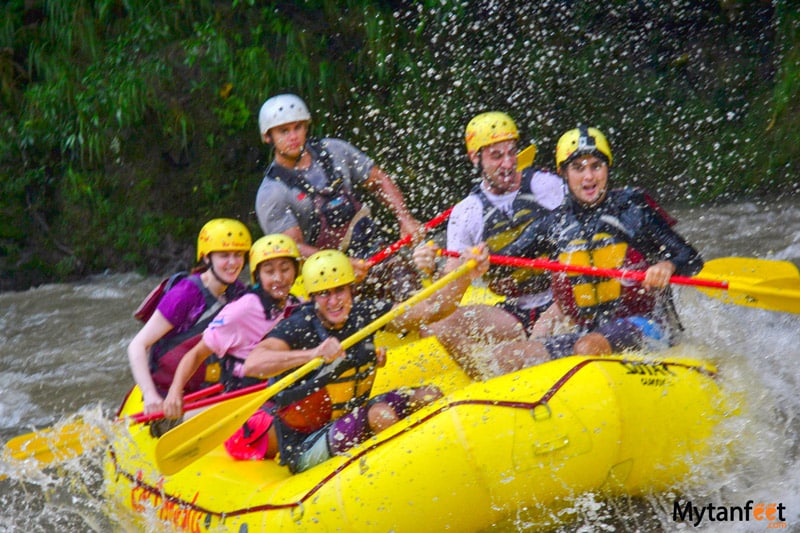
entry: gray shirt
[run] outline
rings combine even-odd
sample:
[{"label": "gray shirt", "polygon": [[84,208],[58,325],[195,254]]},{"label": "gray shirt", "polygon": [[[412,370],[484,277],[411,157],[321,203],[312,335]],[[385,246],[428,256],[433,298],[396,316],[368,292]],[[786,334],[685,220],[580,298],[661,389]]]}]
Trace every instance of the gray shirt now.
[{"label": "gray shirt", "polygon": [[[300,228],[307,243],[313,240],[314,235],[309,235],[315,215],[313,202],[305,190],[289,186],[285,182],[265,176],[257,192],[255,206],[259,223],[265,234],[280,233],[296,226]],[[341,173],[345,187],[352,191],[356,185],[362,184],[367,180],[374,165],[374,161],[364,153],[349,143],[340,139],[325,138],[321,140],[323,148],[329,153],[334,166]],[[315,158],[308,169],[296,171],[291,169],[284,169],[302,179],[318,190],[330,184],[331,177],[327,176],[322,164]]]}]

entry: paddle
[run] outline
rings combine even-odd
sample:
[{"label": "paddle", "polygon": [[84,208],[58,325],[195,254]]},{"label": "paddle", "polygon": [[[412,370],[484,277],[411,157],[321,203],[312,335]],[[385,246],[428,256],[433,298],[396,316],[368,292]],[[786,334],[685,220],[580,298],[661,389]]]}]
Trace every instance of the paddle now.
[{"label": "paddle", "polygon": [[96,448],[105,442],[105,437],[100,428],[86,423],[78,419],[13,438],[6,443],[3,452],[4,459],[11,459],[19,461],[35,461],[37,466],[46,465],[58,461],[63,461],[77,457],[86,451]]},{"label": "paddle", "polygon": [[[169,431],[158,440],[155,451],[157,467],[164,475],[171,475],[181,470],[221,444],[243,424],[269,399],[324,363],[322,358],[316,358],[299,367],[261,392],[238,398],[232,401],[219,404],[201,413]],[[406,312],[411,308],[437,291],[474,268],[476,264],[475,260],[470,260],[451,272],[396,306],[391,310],[341,342],[342,348],[346,350]]]},{"label": "paddle", "polygon": [[[408,235],[375,254],[366,261],[369,268],[384,260],[402,247],[410,243],[412,239],[412,235]],[[536,145],[532,144],[519,152],[517,158],[517,170],[522,170],[532,165],[537,151]],[[454,207],[449,208],[423,225],[427,231],[435,228],[448,218]]]},{"label": "paddle", "polygon": [[720,282],[725,287],[713,287],[709,285],[698,288],[705,294],[732,304],[800,314],[800,275],[796,266],[792,263],[785,261],[730,257],[708,261],[699,275]]},{"label": "paddle", "polygon": [[[384,260],[393,254],[402,247],[410,243],[412,239],[413,235],[407,235],[378,252],[367,260],[367,266],[370,268]],[[433,229],[439,225],[448,218],[453,208],[451,207],[445,211],[424,224],[424,227],[427,231]]]},{"label": "paddle", "polygon": [[[55,462],[71,459],[106,443],[105,435],[99,427],[89,424],[79,418],[56,426],[41,429],[31,433],[20,435],[9,440],[4,447],[3,456],[19,461],[34,460],[40,465],[46,465]],[[225,389],[221,383],[189,394],[185,398],[187,410],[199,408],[213,401],[221,401],[221,397],[211,398],[205,398]],[[130,417],[133,422],[141,423],[163,418],[163,413],[155,413],[149,414],[139,413]]]},{"label": "paddle", "polygon": [[[701,272],[695,277],[672,276],[669,282],[673,284],[694,286],[706,294],[732,304],[754,307],[783,312],[800,313],[800,273],[795,265],[786,261],[746,258],[728,257],[715,259],[706,262]],[[515,267],[579,273],[596,276],[642,281],[646,275],[643,271],[607,269],[588,266],[570,265],[543,259],[527,259],[509,256],[490,255],[490,263]],[[460,253],[441,249],[442,256],[457,257]]]},{"label": "paddle", "polygon": [[519,152],[517,156],[517,170],[520,171],[532,165],[536,155],[537,151],[536,145],[532,144],[527,147]]}]

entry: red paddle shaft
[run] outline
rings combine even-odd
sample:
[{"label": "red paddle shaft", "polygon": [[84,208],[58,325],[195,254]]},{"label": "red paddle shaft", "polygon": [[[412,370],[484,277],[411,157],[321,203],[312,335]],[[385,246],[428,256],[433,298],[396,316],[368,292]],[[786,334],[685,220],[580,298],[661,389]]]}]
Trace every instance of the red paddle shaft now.
[{"label": "red paddle shaft", "polygon": [[[402,247],[410,243],[412,239],[412,235],[408,235],[380,251],[367,260],[367,266],[371,267],[384,260]],[[453,208],[453,206],[436,217],[424,224],[425,230],[431,230],[448,218]]]},{"label": "red paddle shaft", "polygon": [[[490,255],[490,263],[495,264],[523,268],[530,268],[561,272],[572,272],[601,277],[608,277],[622,279],[631,279],[639,281],[643,281],[645,277],[645,272],[641,271],[608,269],[589,266],[571,265],[543,259],[528,259],[510,256]],[[706,287],[724,289],[728,289],[728,282],[680,276],[672,276],[669,282],[675,284]],[[449,257],[459,257],[460,253],[448,250],[440,250],[441,255]]]},{"label": "red paddle shaft", "polygon": [[[217,393],[224,389],[224,385],[218,384],[185,396],[184,411],[187,411],[204,407],[252,393],[266,388],[270,382],[263,382],[247,387],[228,392],[211,397],[207,397]],[[136,423],[144,423],[164,417],[162,412],[153,413],[146,415],[140,412],[131,416],[132,421]]]},{"label": "red paddle shaft", "polygon": [[[185,407],[188,411],[190,404],[193,408],[200,407],[208,404],[196,405],[203,401],[212,403],[218,401],[223,395],[217,396],[213,398],[206,398],[207,397],[214,395],[224,390],[224,384],[218,383],[214,385],[188,394],[184,397]],[[130,416],[131,420],[136,423],[143,423],[163,418],[164,416],[163,412],[159,412],[147,414],[141,412]],[[199,400],[204,397],[206,400]]]}]

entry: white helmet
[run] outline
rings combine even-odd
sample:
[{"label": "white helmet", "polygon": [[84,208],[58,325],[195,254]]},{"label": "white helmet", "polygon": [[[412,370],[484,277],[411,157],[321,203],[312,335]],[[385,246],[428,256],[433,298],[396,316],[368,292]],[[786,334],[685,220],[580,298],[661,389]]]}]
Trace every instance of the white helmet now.
[{"label": "white helmet", "polygon": [[272,97],[266,100],[262,106],[259,113],[259,122],[260,132],[262,136],[270,129],[276,126],[293,122],[311,120],[311,115],[304,101],[299,97],[293,94],[280,94]]}]

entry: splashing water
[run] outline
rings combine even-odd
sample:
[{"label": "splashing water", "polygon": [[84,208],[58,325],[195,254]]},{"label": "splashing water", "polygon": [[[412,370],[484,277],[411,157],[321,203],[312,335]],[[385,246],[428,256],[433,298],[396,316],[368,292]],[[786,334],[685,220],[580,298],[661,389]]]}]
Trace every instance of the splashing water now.
[{"label": "splashing water", "polygon": [[[670,491],[641,498],[606,499],[600,494],[576,494],[561,517],[568,520],[560,531],[684,531],[694,526],[674,519],[674,504],[679,498],[697,505],[742,506],[749,500],[784,504],[790,529],[800,524],[800,406],[796,393],[800,376],[800,316],[724,304],[689,287],[676,288],[676,303],[686,330],[686,341],[675,354],[710,359],[720,370],[720,384],[739,413],[724,422],[713,446],[719,453],[707,464],[696,466],[690,480]],[[5,440],[41,427],[70,422],[75,414],[107,435],[113,435],[115,409],[132,383],[124,348],[139,326],[129,314],[156,281],[126,274],[93,278],[77,284],[50,285],[20,293],[0,294],[3,312],[0,316],[0,382],[3,392],[0,398],[0,436]],[[3,460],[0,467],[0,519],[8,531],[84,531],[135,530],[133,519],[112,506],[102,498],[102,452],[87,453],[44,470]],[[702,209],[671,210],[681,221],[678,229],[709,258],[733,255],[800,261],[797,251],[800,240],[800,209],[788,201],[768,204],[749,203]],[[523,508],[514,516],[491,531],[536,531],[538,526],[529,522]],[[753,523],[703,522],[701,530],[751,531]],[[165,531],[154,515],[147,519],[151,531]],[[782,214],[779,231],[771,221],[775,213]]]}]

